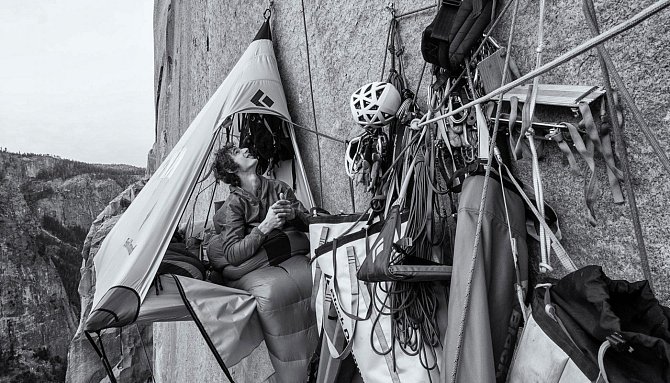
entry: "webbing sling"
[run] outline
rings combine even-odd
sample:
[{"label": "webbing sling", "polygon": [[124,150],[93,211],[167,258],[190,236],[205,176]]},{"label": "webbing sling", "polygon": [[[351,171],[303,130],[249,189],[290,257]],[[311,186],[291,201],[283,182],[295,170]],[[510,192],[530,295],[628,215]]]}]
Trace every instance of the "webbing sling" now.
[{"label": "webbing sling", "polygon": [[[361,321],[369,319],[372,311],[370,306],[363,317],[358,317],[359,307],[359,282],[357,277],[356,279],[357,268],[358,270],[357,260],[353,247],[350,246],[346,248],[348,262],[351,293],[352,299],[351,298],[352,311],[351,313],[346,311],[342,305],[340,305],[341,313],[354,321]],[[339,293],[339,285],[337,275],[337,239],[332,240],[333,248],[333,293],[338,301],[342,302]],[[367,234],[365,239],[367,248]]]},{"label": "webbing sling", "polygon": [[573,272],[578,269],[563,247],[549,226],[544,219],[542,219],[538,211],[530,199],[523,190],[523,189],[518,183],[507,166],[503,163],[502,165],[506,172],[508,177],[528,206],[546,232],[550,240],[551,247],[562,266],[569,272]]},{"label": "webbing sling", "polygon": [[611,146],[607,147],[603,144],[600,137],[600,133],[595,123],[588,104],[585,102],[580,102],[578,106],[583,120],[579,124],[584,126],[589,137],[594,143],[596,149],[602,153],[605,159],[607,167],[615,174],[618,179],[623,179],[623,173],[616,167],[613,154],[611,148]]},{"label": "webbing sling", "polygon": [[518,112],[518,104],[519,100],[517,96],[513,96],[510,100],[510,111],[508,119],[509,146],[512,151],[513,157],[516,161],[517,159],[516,152],[515,148],[516,144],[513,133],[515,124],[516,124]]},{"label": "webbing sling", "polygon": [[[531,104],[528,100],[532,97],[533,87],[531,84],[528,88],[526,99],[522,108],[522,125],[519,137],[513,146],[513,154],[515,161],[517,161],[522,158],[522,141],[529,129],[531,129],[532,123],[532,117],[530,114],[530,104]],[[518,98],[514,97],[515,101],[514,110],[510,112],[510,124],[513,121],[516,121],[516,107],[518,104]],[[512,120],[512,114],[514,114],[515,119]]]},{"label": "webbing sling", "polygon": [[597,189],[597,179],[595,175],[594,148],[592,141],[587,138],[586,143],[582,140],[581,135],[576,126],[572,124],[564,122],[563,125],[567,127],[575,147],[586,163],[587,163],[589,175],[584,180],[584,194],[585,204],[587,208],[587,220],[591,225],[595,226],[596,222],[593,206]]},{"label": "webbing sling", "polygon": [[609,128],[603,128],[599,130],[596,126],[588,104],[584,102],[580,102],[578,107],[583,118],[578,125],[585,128],[589,139],[593,142],[596,149],[601,152],[605,160],[607,167],[608,178],[615,203],[623,203],[623,197],[620,186],[619,180],[623,180],[623,173],[616,166],[612,150],[609,132]]},{"label": "webbing sling", "polygon": [[545,138],[551,141],[555,142],[561,151],[566,157],[568,161],[571,172],[575,175],[582,175],[579,167],[577,164],[575,157],[566,141],[564,140],[563,136],[563,132],[559,129],[552,129],[549,134],[546,135]]},{"label": "webbing sling", "polygon": [[[323,274],[321,268],[317,262],[315,265],[315,272],[313,280],[312,293],[310,305],[314,311],[316,309],[316,305],[317,293],[320,287],[326,288],[325,278],[322,279]],[[321,231],[318,246],[321,246],[326,243],[328,237],[329,231],[329,227],[323,226]]]}]

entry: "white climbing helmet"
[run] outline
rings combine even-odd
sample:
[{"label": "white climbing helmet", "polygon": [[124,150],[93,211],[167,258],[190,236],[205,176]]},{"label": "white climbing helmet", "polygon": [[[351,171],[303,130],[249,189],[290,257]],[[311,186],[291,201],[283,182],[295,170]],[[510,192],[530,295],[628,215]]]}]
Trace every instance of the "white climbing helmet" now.
[{"label": "white climbing helmet", "polygon": [[353,116],[357,123],[366,128],[378,128],[387,124],[393,120],[397,111],[401,104],[401,97],[398,91],[392,84],[384,82],[373,82],[363,86],[354,92],[350,99],[350,105]]}]

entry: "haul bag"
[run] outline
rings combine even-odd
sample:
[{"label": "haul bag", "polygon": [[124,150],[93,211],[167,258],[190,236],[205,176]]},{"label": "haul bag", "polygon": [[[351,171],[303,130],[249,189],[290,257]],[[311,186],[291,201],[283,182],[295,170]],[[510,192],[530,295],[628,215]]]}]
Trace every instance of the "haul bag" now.
[{"label": "haul bag", "polygon": [[548,383],[587,383],[591,382],[570,358],[568,354],[549,337],[536,322],[534,312],[529,318],[525,326],[512,363],[507,381],[509,383],[539,382]]},{"label": "haul bag", "polygon": [[[670,309],[659,304],[646,281],[632,282],[609,279],[599,266],[588,266],[569,274],[549,287],[535,288],[532,304],[532,315],[542,333],[538,334],[531,326],[525,329],[510,372],[510,382],[533,381],[533,376],[543,376],[542,381],[551,382],[576,381],[577,372],[571,371],[555,375],[552,381],[543,379],[555,369],[556,363],[548,363],[533,370],[527,367],[532,361],[547,360],[564,360],[564,354],[571,360],[563,364],[577,366],[586,381],[593,381],[599,378],[599,374],[604,374],[610,383],[627,382],[670,382]],[[547,344],[547,337],[555,346],[539,348],[532,352],[534,339],[538,339]]]},{"label": "haul bag", "polygon": [[[378,284],[367,284],[357,279],[356,270],[363,261],[366,253],[366,240],[374,242],[384,224],[377,223],[369,226],[364,217],[360,222],[354,223],[360,215],[312,218],[310,225],[310,243],[312,247],[313,271],[315,278],[316,296],[313,300],[316,306],[317,322],[321,327],[325,321],[323,315],[327,315],[328,306],[332,301],[348,342],[344,349],[335,347],[333,339],[328,339],[328,333],[324,331],[324,338],[329,344],[329,350],[333,356],[346,357],[347,347],[353,354],[364,382],[418,382],[439,381],[439,372],[435,369],[428,371],[422,368],[419,355],[409,356],[400,351],[383,353],[391,347],[391,318],[387,315],[381,315],[374,306],[372,299],[383,301],[386,299],[385,289]],[[434,364],[434,360],[428,360],[428,365]],[[401,224],[401,231],[407,225]]]}]

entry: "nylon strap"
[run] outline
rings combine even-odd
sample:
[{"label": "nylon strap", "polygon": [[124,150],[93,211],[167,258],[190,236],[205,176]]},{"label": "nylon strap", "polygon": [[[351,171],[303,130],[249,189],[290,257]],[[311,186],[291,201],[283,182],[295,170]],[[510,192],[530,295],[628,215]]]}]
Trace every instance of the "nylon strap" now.
[{"label": "nylon strap", "polygon": [[[310,303],[313,310],[315,310],[316,304],[317,293],[321,284],[325,290],[325,280],[326,279],[322,280],[322,271],[317,262],[316,264],[312,290],[311,303]],[[320,238],[317,246],[321,246],[326,243],[328,236],[329,230],[329,226],[323,226],[321,230]]]},{"label": "nylon strap", "polygon": [[616,175],[617,179],[623,180],[623,173],[616,166],[612,152],[611,145],[607,146],[604,146],[600,138],[600,133],[596,126],[592,115],[588,103],[582,101],[579,104],[579,109],[583,119],[579,125],[583,124],[589,137],[595,144],[596,149],[602,153],[608,168]]},{"label": "nylon strap", "polygon": [[[355,333],[357,321],[352,321],[352,332],[347,340],[347,344],[341,352],[337,351],[334,343],[327,331],[323,331],[324,337],[328,343],[329,349],[331,352],[331,357],[335,359],[342,360],[346,358],[350,353],[352,349],[353,345],[353,340]],[[335,308],[337,312],[337,307],[332,301],[332,296],[328,294],[324,296],[325,305],[324,306],[322,323],[326,323],[327,320],[329,320],[329,313],[331,305],[336,307]],[[338,354],[334,356],[332,354],[333,351]]]},{"label": "nylon strap", "polygon": [[537,217],[540,224],[545,230],[550,239],[551,247],[563,267],[569,272],[573,272],[577,270],[576,266],[544,219],[541,219],[538,211],[535,207],[532,202],[512,175],[508,167],[504,163],[503,166],[510,180],[535,216]]},{"label": "nylon strap", "polygon": [[[612,125],[607,112],[607,105],[606,98],[602,98],[600,111],[601,115],[600,135],[602,144],[604,149],[609,150],[613,158],[611,137]],[[612,170],[608,167],[607,170],[608,178],[614,201],[614,203],[619,204],[625,203],[619,180],[622,181],[626,178],[618,179]]]},{"label": "nylon strap", "polygon": [[544,137],[554,142],[555,142],[566,157],[568,161],[570,169],[573,174],[578,176],[581,175],[581,172],[578,165],[577,165],[575,157],[570,148],[563,138],[563,134],[560,129],[556,129],[551,132]]},{"label": "nylon strap", "polygon": [[[518,161],[518,160],[522,158],[522,141],[528,131],[531,127],[532,123],[532,117],[530,114],[530,110],[531,102],[528,101],[532,98],[533,86],[529,85],[525,102],[522,109],[522,126],[520,134],[518,139],[513,149],[514,159]],[[510,117],[510,121],[512,121],[511,116]]]},{"label": "nylon strap", "polygon": [[513,134],[516,121],[518,113],[518,105],[519,99],[515,96],[510,97],[510,107],[511,107],[509,116],[508,121],[509,143],[509,147],[513,154],[514,159],[518,160],[515,149],[516,145]]},{"label": "nylon strap", "polygon": [[[370,306],[368,309],[364,317],[358,317],[359,307],[359,282],[356,276],[357,268],[354,261],[353,270],[352,269],[352,262],[351,257],[356,258],[354,248],[350,246],[346,248],[350,274],[349,276],[351,287],[351,295],[352,297],[351,302],[352,312],[350,313],[346,311],[342,305],[340,305],[340,312],[354,321],[365,320],[369,319],[372,311]],[[333,259],[333,287],[332,292],[339,302],[343,302],[339,294],[339,285],[337,275],[337,239],[333,239],[333,254],[332,252]]]},{"label": "nylon strap", "polygon": [[567,127],[575,147],[584,160],[587,164],[590,173],[588,177],[585,177],[584,184],[584,198],[587,209],[586,216],[588,222],[595,227],[596,223],[596,220],[593,209],[593,204],[595,200],[595,196],[597,191],[597,180],[595,176],[595,164],[593,156],[593,143],[587,138],[588,148],[582,139],[577,127],[572,124],[563,122],[563,125]]}]

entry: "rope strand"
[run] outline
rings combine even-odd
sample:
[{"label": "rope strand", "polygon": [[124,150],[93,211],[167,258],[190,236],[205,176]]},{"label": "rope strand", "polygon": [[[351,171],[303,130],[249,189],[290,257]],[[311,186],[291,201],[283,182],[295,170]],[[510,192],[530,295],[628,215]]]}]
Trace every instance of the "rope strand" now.
[{"label": "rope strand", "polygon": [[316,136],[317,144],[317,155],[319,167],[319,180],[320,188],[319,192],[320,196],[320,206],[323,207],[324,206],[323,201],[324,192],[323,188],[322,171],[322,164],[320,146],[320,136],[318,133],[318,129],[316,117],[315,103],[314,99],[313,82],[312,77],[308,38],[305,11],[304,0],[301,0],[301,5],[304,31],[306,51],[307,61],[309,80],[310,94],[313,114],[314,124],[314,129],[317,134]]}]

